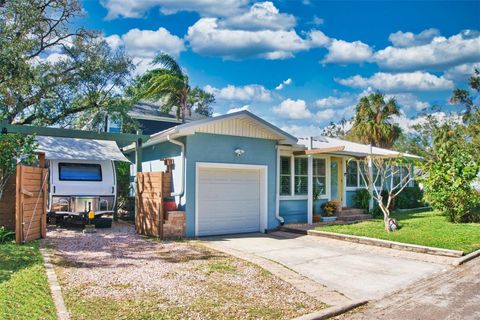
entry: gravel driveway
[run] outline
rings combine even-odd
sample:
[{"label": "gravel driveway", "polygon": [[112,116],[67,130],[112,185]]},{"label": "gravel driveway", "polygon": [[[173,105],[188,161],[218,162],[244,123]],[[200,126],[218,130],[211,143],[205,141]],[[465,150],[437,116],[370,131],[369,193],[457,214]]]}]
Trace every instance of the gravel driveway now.
[{"label": "gravel driveway", "polygon": [[77,230],[55,228],[48,231],[47,242],[54,247],[56,268],[68,308],[74,319],[236,319],[286,319],[322,309],[325,305],[301,292],[257,266],[247,262],[210,249],[196,241],[172,242],[162,242],[145,239],[135,234],[133,227],[125,224],[115,223],[112,229],[103,229],[94,234],[84,234]]}]

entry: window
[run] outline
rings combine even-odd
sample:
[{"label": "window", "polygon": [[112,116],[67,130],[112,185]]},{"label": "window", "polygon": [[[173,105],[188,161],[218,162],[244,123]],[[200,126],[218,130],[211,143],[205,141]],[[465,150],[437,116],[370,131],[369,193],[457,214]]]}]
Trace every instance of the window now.
[{"label": "window", "polygon": [[308,165],[307,158],[302,158],[298,157],[300,158],[294,158],[294,166],[295,172],[294,187],[295,195],[307,195],[308,193]]},{"label": "window", "polygon": [[[359,161],[358,164],[360,170],[359,171],[359,178],[358,176],[359,182],[359,187],[365,187],[367,186],[366,181],[368,181],[366,164],[365,163],[364,161]],[[363,174],[363,178],[362,176]]]},{"label": "window", "polygon": [[[374,165],[373,164],[372,171],[372,178],[375,183],[376,188],[377,187],[380,187],[382,184],[382,172],[378,172],[378,168]],[[378,173],[378,177],[377,175]]]},{"label": "window", "polygon": [[70,163],[59,163],[59,179],[62,181],[102,181],[102,173],[100,164],[92,164]]},{"label": "window", "polygon": [[313,192],[314,194],[325,195],[326,193],[326,163],[325,159],[323,159],[313,158]]},{"label": "window", "polygon": [[346,172],[346,186],[349,187],[358,187],[358,166],[356,161],[347,161]]},{"label": "window", "polygon": [[289,156],[281,156],[280,159],[280,195],[291,195],[291,157]]}]

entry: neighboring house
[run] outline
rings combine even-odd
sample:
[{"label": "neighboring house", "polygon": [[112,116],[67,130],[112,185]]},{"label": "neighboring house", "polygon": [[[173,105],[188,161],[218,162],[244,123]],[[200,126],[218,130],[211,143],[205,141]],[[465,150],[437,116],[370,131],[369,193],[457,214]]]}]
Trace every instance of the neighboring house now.
[{"label": "neighboring house", "polygon": [[[176,111],[174,108],[169,113],[160,111],[162,105],[146,102],[139,102],[134,105],[128,114],[131,118],[137,120],[140,125],[143,134],[150,135],[154,134],[180,124],[182,123],[182,119],[177,119]],[[107,132],[122,132],[121,124],[116,121],[108,120]],[[191,114],[187,113],[185,121],[188,122],[209,118],[205,116],[192,111]]]},{"label": "neighboring house", "polygon": [[[152,135],[150,140],[143,145],[142,172],[165,171],[163,159],[169,158],[174,160],[173,191],[179,205],[186,213],[186,236],[197,236],[250,232],[260,232],[277,227],[282,223],[311,222],[313,213],[313,194],[318,193],[321,199],[317,204],[331,200],[340,201],[345,208],[353,206],[352,196],[358,188],[362,188],[356,161],[348,161],[353,158],[365,158],[368,154],[387,156],[401,156],[398,152],[326,137],[299,139],[247,111],[239,112],[178,125]],[[133,147],[128,147],[124,151],[133,157]]]}]

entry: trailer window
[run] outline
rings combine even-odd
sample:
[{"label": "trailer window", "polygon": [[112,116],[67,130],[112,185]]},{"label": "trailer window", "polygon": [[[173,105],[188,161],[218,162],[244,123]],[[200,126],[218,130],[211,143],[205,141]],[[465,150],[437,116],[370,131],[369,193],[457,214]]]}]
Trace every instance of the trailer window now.
[{"label": "trailer window", "polygon": [[59,163],[59,179],[63,181],[102,181],[102,173],[100,164],[91,164],[69,163]]}]

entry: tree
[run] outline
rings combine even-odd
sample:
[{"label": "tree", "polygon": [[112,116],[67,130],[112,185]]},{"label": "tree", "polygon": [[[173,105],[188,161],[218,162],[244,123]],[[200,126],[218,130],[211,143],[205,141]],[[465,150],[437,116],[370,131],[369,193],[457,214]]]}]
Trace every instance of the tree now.
[{"label": "tree", "polygon": [[394,98],[385,101],[384,94],[377,92],[361,98],[356,107],[352,128],[347,133],[346,138],[366,144],[371,144],[378,147],[389,148],[394,144],[395,140],[400,136],[401,130],[399,126],[392,124],[390,120],[393,115],[399,115],[399,109]]},{"label": "tree", "polygon": [[210,104],[214,102],[214,97],[197,87],[192,89],[189,83],[188,75],[182,70],[180,66],[173,57],[165,53],[159,53],[151,63],[155,65],[161,65],[161,67],[146,72],[138,81],[137,89],[138,97],[161,102],[163,111],[169,112],[176,107],[177,118],[185,122],[185,118],[187,111],[190,115],[192,109],[196,104],[202,114],[211,115]]},{"label": "tree", "polygon": [[12,123],[24,125],[28,124],[70,126],[82,127],[96,115],[102,112],[117,111],[122,106],[129,107],[122,98],[123,90],[128,82],[134,66],[122,50],[112,50],[99,34],[79,28],[74,30],[72,22],[82,13],[79,3],[75,0],[14,0],[4,2],[0,0],[0,118]]},{"label": "tree", "polygon": [[379,208],[383,213],[385,230],[389,231],[390,207],[394,199],[414,180],[414,166],[412,161],[404,158],[391,158],[379,156],[370,156],[364,161],[360,162],[360,175],[365,185],[370,186],[369,190],[370,196],[377,204]]},{"label": "tree", "polygon": [[322,129],[322,135],[325,136],[333,138],[338,138],[343,139],[346,135],[346,129],[345,129],[348,123],[348,121],[344,118],[338,123],[332,122],[327,126]]},{"label": "tree", "polygon": [[17,164],[21,163],[26,164],[33,162],[35,158],[34,153],[36,146],[36,142],[32,136],[25,136],[18,134],[0,134],[0,200],[2,199],[5,188],[8,181],[11,176],[15,171]]},{"label": "tree", "polygon": [[211,117],[213,113],[213,110],[211,106],[215,101],[214,95],[203,90],[198,87],[196,87],[191,90],[189,97],[189,102],[193,107],[195,112],[204,116]]}]

